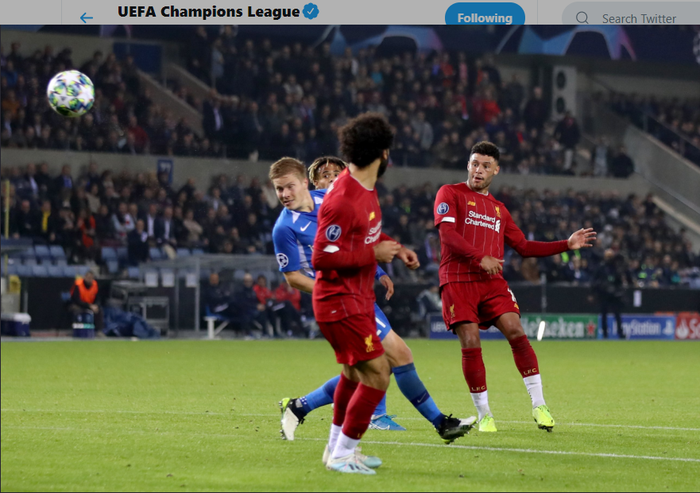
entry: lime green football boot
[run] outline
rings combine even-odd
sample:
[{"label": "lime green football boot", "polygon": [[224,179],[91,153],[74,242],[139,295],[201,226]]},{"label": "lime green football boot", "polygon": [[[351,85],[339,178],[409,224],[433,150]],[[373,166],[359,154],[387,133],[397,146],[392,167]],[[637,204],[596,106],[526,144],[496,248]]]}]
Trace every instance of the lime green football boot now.
[{"label": "lime green football boot", "polygon": [[478,428],[479,432],[496,432],[497,430],[494,419],[491,415],[486,415],[479,421]]},{"label": "lime green football boot", "polygon": [[533,417],[539,428],[547,431],[548,432],[552,432],[555,425],[555,422],[550,412],[549,408],[545,405],[541,405],[533,409],[532,413]]}]

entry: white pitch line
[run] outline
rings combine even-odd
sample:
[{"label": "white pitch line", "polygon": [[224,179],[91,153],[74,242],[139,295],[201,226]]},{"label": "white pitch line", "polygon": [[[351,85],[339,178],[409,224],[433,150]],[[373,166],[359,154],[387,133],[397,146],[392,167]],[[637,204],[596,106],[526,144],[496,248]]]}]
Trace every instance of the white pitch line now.
[{"label": "white pitch line", "polygon": [[[122,414],[133,414],[156,415],[160,414],[177,415],[200,415],[205,416],[209,415],[222,416],[267,417],[279,417],[280,413],[240,413],[234,412],[228,413],[206,412],[168,411],[103,410],[42,410],[32,409],[28,410],[20,409],[0,409],[3,412],[14,412],[19,413],[23,412],[40,413],[92,413],[99,414],[103,413]],[[582,423],[559,423],[559,426],[571,426],[594,427],[616,428],[671,431],[687,431],[700,432],[700,428],[651,426],[615,424],[604,424]],[[501,423],[518,424],[532,424],[532,421],[517,421],[497,420]],[[398,420],[407,420],[422,421],[426,418],[416,417],[399,417]]]},{"label": "white pitch line", "polygon": [[[560,426],[572,426],[595,427],[603,427],[620,428],[633,429],[656,430],[664,430],[669,431],[673,430],[684,431],[700,431],[700,428],[671,427],[653,426],[632,425],[612,424],[599,424],[581,423],[575,422],[577,423],[559,423]],[[533,421],[508,421],[498,420],[502,423],[525,424],[531,424]]]},{"label": "white pitch line", "polygon": [[[692,462],[700,463],[700,459],[692,458],[661,457],[653,456],[641,456],[624,454],[604,453],[594,453],[567,451],[542,450],[511,448],[475,446],[453,445],[448,446],[436,444],[414,443],[375,441],[362,441],[362,444],[401,446],[425,447],[434,448],[453,448],[471,450],[501,452],[508,452],[538,454],[559,455],[585,456],[590,457],[635,459],[665,461]],[[305,441],[327,441],[327,439],[319,438],[315,439],[311,438],[299,438],[296,440]]]},{"label": "white pitch line", "polygon": [[[692,458],[665,457],[607,453],[594,453],[567,451],[541,450],[529,449],[475,446],[434,444],[408,442],[376,441],[362,441],[363,444],[419,447],[497,452],[505,452],[535,454],[580,456],[606,458],[631,459],[682,462],[700,463],[700,459]],[[221,438],[241,438],[241,435],[223,434],[188,433],[165,431],[133,430],[120,430],[112,433],[121,434],[134,434],[143,435],[148,434],[186,436],[199,436]],[[99,430],[80,428],[54,427],[11,426],[2,426],[6,430],[14,429],[56,431],[87,432],[105,433],[105,430]],[[298,438],[299,441],[305,441],[326,442],[326,438]],[[279,442],[279,439],[262,439],[266,441],[272,441]]]}]

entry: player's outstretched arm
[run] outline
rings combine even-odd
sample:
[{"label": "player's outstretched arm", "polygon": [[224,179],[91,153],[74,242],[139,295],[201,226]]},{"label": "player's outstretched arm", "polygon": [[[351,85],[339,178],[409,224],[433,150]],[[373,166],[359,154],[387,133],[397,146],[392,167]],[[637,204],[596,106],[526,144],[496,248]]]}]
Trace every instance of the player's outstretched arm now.
[{"label": "player's outstretched arm", "polygon": [[287,282],[291,287],[300,291],[305,292],[311,294],[315,283],[314,279],[310,278],[305,275],[300,271],[294,271],[290,272],[282,272]]},{"label": "player's outstretched arm", "polygon": [[550,242],[529,241],[514,222],[508,211],[504,211],[506,215],[505,220],[505,243],[512,248],[523,257],[546,257],[562,253],[570,249],[569,242],[565,240]]},{"label": "player's outstretched arm", "polygon": [[588,248],[593,247],[593,242],[595,242],[597,238],[597,233],[591,228],[586,229],[582,228],[581,229],[572,234],[568,241],[568,248],[571,250],[577,250],[583,248]]}]

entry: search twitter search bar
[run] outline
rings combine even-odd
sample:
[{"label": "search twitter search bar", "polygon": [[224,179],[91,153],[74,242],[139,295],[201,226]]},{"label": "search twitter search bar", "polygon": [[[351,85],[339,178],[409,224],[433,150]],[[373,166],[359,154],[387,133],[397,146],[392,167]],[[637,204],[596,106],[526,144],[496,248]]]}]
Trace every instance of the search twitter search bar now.
[{"label": "search twitter search bar", "polygon": [[700,24],[700,2],[575,2],[566,7],[562,15],[562,24],[626,25],[659,25],[682,24]]}]

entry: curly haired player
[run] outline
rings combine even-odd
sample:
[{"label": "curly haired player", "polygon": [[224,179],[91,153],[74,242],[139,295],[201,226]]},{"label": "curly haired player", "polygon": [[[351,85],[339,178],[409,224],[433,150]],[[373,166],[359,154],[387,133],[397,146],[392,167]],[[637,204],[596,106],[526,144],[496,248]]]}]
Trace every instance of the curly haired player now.
[{"label": "curly haired player", "polygon": [[467,182],[443,186],[436,196],[434,214],[441,241],[442,257],[439,271],[444,320],[447,327],[457,335],[461,343],[463,373],[478,411],[479,431],[497,432],[494,419],[489,407],[485,371],[482,355],[479,330],[495,325],[510,343],[516,366],[520,372],[532,401],[532,415],[539,428],[552,431],[555,423],[545,402],[537,358],[520,323],[520,310],[516,299],[502,275],[504,242],[523,257],[544,257],[591,246],[597,235],[592,229],[582,229],[573,233],[568,240],[553,242],[528,241],[514,222],[506,207],[488,192],[493,179],[499,172],[499,150],[493,143],[479,142],[471,149]]}]

